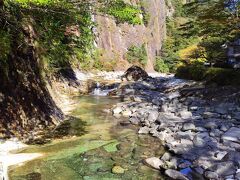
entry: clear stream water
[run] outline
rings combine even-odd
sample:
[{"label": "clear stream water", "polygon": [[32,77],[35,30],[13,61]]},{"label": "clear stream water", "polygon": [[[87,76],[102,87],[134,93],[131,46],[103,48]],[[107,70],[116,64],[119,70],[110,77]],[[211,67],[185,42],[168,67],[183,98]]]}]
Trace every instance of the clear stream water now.
[{"label": "clear stream water", "polygon": [[[119,123],[125,120],[112,117],[111,113],[104,111],[120,101],[116,98],[92,96],[86,96],[84,97],[77,97],[78,102],[75,109],[71,115],[77,118],[72,121],[68,130],[73,134],[81,134],[81,136],[56,140],[50,143],[43,145],[33,145],[22,151],[22,153],[42,153],[44,156],[40,158],[23,164],[19,166],[9,167],[9,176],[10,180],[69,180],[124,180],[139,180],[137,179],[148,180],[163,179],[163,177],[159,171],[151,169],[143,164],[142,160],[146,158],[155,156],[159,157],[163,152],[163,148],[159,140],[147,135],[137,135],[137,127],[130,125],[123,126]],[[112,167],[116,165],[120,166],[125,169],[124,174],[116,174],[112,173]]]}]

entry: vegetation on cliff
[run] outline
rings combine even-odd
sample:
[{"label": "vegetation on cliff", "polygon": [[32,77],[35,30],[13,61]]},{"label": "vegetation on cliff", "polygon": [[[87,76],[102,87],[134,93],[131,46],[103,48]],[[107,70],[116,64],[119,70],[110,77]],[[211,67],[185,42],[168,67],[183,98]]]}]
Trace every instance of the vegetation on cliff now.
[{"label": "vegetation on cliff", "polygon": [[105,6],[101,8],[101,11],[114,17],[115,18],[117,23],[122,23],[126,22],[135,25],[144,23],[140,15],[143,14],[142,10],[139,8],[132,5],[126,3],[122,0],[111,0],[113,1],[105,2],[104,0],[103,6]]}]

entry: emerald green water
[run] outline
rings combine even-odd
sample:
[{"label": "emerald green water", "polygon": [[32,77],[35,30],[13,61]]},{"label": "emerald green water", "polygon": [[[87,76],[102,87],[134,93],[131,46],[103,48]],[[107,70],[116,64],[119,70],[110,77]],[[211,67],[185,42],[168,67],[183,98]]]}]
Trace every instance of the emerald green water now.
[{"label": "emerald green water", "polygon": [[[72,122],[69,131],[83,136],[67,138],[59,140],[55,140],[48,144],[38,146],[34,145],[22,151],[24,153],[42,153],[44,156],[38,159],[25,163],[20,166],[10,167],[9,172],[9,176],[10,180],[23,180],[27,179],[32,180],[90,180],[115,180],[121,179],[128,180],[136,180],[140,179],[144,180],[163,179],[159,171],[154,170],[146,166],[142,162],[142,160],[149,157],[159,156],[163,153],[163,149],[158,139],[145,135],[145,136],[137,134],[137,128],[131,125],[121,126],[119,123],[125,119],[116,119],[109,113],[103,110],[110,108],[114,104],[115,104],[120,100],[107,97],[100,97],[88,96],[77,98],[78,102],[75,109],[71,115],[77,118]],[[121,166],[124,170],[124,174],[116,174],[112,173],[112,168],[115,166]]]}]

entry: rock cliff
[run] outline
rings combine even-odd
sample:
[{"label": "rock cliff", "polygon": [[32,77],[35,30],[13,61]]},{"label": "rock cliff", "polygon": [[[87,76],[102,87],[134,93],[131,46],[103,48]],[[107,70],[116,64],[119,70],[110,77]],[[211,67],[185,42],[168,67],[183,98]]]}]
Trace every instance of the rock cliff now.
[{"label": "rock cliff", "polygon": [[140,6],[140,2],[142,7],[149,17],[147,24],[137,25],[133,25],[126,23],[117,24],[114,18],[110,16],[104,15],[95,15],[93,18],[97,24],[95,32],[96,36],[96,44],[97,48],[102,50],[102,58],[107,61],[113,61],[117,60],[117,65],[116,63],[115,69],[120,70],[125,70],[129,65],[126,59],[125,55],[129,47],[133,46],[140,46],[144,44],[147,51],[147,64],[145,68],[148,71],[153,71],[155,57],[160,55],[163,39],[165,38],[166,30],[165,24],[166,18],[165,0],[129,0],[125,3],[129,3],[132,5],[136,5]]}]

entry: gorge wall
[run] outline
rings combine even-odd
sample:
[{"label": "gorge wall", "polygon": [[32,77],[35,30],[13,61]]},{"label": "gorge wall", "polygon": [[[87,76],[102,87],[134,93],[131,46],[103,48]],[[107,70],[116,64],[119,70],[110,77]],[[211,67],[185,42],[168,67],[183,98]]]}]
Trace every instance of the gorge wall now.
[{"label": "gorge wall", "polygon": [[97,25],[95,30],[96,38],[96,47],[102,50],[102,58],[107,61],[113,61],[117,59],[117,63],[115,67],[116,70],[125,70],[129,65],[126,59],[125,55],[129,47],[133,46],[140,46],[144,44],[147,51],[148,60],[145,68],[148,71],[154,71],[154,65],[155,57],[160,55],[161,51],[162,44],[166,34],[166,15],[165,0],[129,0],[124,2],[138,6],[141,2],[141,6],[144,6],[144,11],[149,15],[148,23],[140,25],[133,25],[126,23],[117,24],[114,18],[106,15],[97,15],[93,17]]}]

